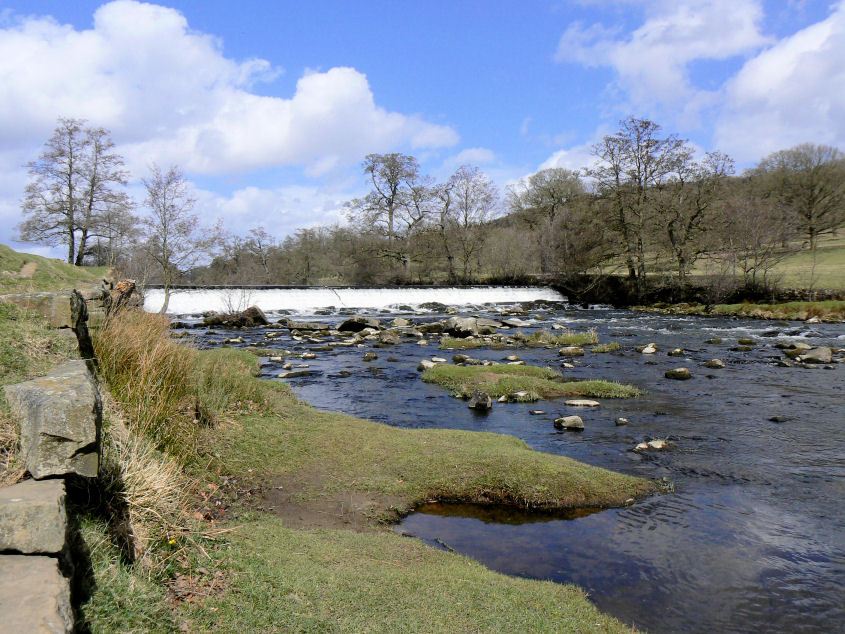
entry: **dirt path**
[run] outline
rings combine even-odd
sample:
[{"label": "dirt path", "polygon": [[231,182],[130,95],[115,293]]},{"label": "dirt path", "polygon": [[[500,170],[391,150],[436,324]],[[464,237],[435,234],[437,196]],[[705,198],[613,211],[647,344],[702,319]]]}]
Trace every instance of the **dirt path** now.
[{"label": "dirt path", "polygon": [[38,262],[26,262],[20,270],[19,275],[22,278],[32,278],[38,267]]}]

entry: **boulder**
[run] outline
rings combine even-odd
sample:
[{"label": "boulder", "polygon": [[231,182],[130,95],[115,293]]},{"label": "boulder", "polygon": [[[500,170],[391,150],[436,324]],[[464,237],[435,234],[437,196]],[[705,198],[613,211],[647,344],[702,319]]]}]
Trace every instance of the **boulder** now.
[{"label": "boulder", "polygon": [[315,322],[301,321],[285,320],[284,325],[287,328],[291,330],[310,331],[326,331],[330,330],[330,326],[327,324]]},{"label": "boulder", "polygon": [[456,337],[467,337],[479,334],[478,322],[476,318],[469,318],[453,316],[443,322],[444,326],[444,331],[449,334]]},{"label": "boulder", "polygon": [[689,369],[682,367],[668,370],[663,374],[667,378],[677,380],[687,380],[692,378],[692,375]]},{"label": "boulder", "polygon": [[705,341],[705,343],[713,344],[717,344],[722,343],[722,338],[720,337],[715,337]]},{"label": "boulder", "polygon": [[407,318],[397,317],[391,322],[391,326],[399,328],[408,327],[410,326],[410,322]]},{"label": "boulder", "polygon": [[468,408],[484,411],[490,410],[492,407],[492,397],[487,393],[476,389],[468,403]]},{"label": "boulder", "polygon": [[293,378],[311,375],[315,371],[309,370],[302,369],[304,370],[295,370],[282,372],[278,374],[278,378]]},{"label": "boulder", "polygon": [[718,359],[713,359],[708,361],[704,364],[706,368],[715,369],[721,369],[725,367],[725,363]]},{"label": "boulder", "polygon": [[447,360],[444,358],[435,356],[430,359],[435,363],[447,363]]},{"label": "boulder", "polygon": [[370,328],[377,332],[380,328],[380,322],[377,318],[362,316],[355,316],[346,320],[339,325],[337,329],[342,332],[360,332],[367,328]]},{"label": "boulder", "polygon": [[6,396],[15,417],[20,421],[21,437],[21,449],[28,470],[35,479],[74,473],[86,477],[97,477],[99,464],[99,445],[102,423],[102,403],[94,379],[85,361],[78,360],[65,363],[53,369],[48,375],[25,382],[6,386]]},{"label": "boulder", "polygon": [[752,346],[756,344],[756,340],[752,338],[739,338],[737,341],[738,344],[748,346]]},{"label": "boulder", "polygon": [[45,556],[5,555],[0,558],[0,611],[2,615],[3,631],[11,633],[35,632],[56,633],[74,631],[69,584],[67,580],[60,572],[57,559]]},{"label": "boulder", "polygon": [[617,417],[615,420],[615,425],[618,426],[624,426],[628,424],[629,423],[629,419],[625,417]]},{"label": "boulder", "polygon": [[438,364],[434,362],[427,359],[424,359],[419,362],[417,369],[419,371],[424,371],[436,367]]},{"label": "boulder", "polygon": [[377,359],[378,357],[377,353],[373,352],[366,352],[363,358],[364,361],[372,361]]},{"label": "boulder", "polygon": [[379,341],[384,344],[395,345],[401,343],[401,336],[399,331],[394,329],[390,329],[382,331],[378,334]]},{"label": "boulder", "polygon": [[667,441],[660,439],[656,439],[654,440],[648,441],[647,445],[650,449],[661,450],[667,447]]},{"label": "boulder", "polygon": [[573,357],[576,356],[584,356],[585,353],[584,348],[577,346],[567,346],[559,349],[558,354],[561,356]]},{"label": "boulder", "polygon": [[506,357],[505,356],[505,360],[509,362],[515,362],[520,361],[520,357],[516,355],[510,355]]},{"label": "boulder", "polygon": [[676,348],[671,350],[667,353],[668,355],[669,356],[683,356],[684,354],[684,350],[680,348]]},{"label": "boulder", "polygon": [[559,429],[571,431],[579,431],[584,429],[584,423],[580,416],[564,416],[566,417],[561,417],[554,420],[554,426]]},{"label": "boulder", "polygon": [[818,347],[803,351],[799,358],[803,363],[819,363],[823,364],[832,362],[832,350],[828,347]]},{"label": "boulder", "polygon": [[59,554],[65,546],[67,529],[67,516],[65,508],[65,488],[63,479],[50,479],[42,481],[27,480],[8,487],[0,488],[0,551],[15,551],[25,554]]},{"label": "boulder", "polygon": [[212,313],[204,317],[203,322],[203,326],[215,326],[219,325],[231,328],[238,327],[253,327],[267,325],[270,323],[261,309],[255,306],[251,306],[243,311],[231,314],[221,313]]},{"label": "boulder", "polygon": [[648,355],[656,353],[658,349],[655,343],[650,343],[643,346],[640,346],[636,348],[638,352]]}]

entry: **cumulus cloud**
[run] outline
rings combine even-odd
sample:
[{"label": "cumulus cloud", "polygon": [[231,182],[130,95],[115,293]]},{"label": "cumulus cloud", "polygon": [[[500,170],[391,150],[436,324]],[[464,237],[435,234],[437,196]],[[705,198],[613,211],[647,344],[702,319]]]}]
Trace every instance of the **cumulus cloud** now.
[{"label": "cumulus cloud", "polygon": [[739,72],[726,83],[724,105],[716,124],[715,139],[719,147],[740,159],[756,160],[771,152],[804,142],[824,143],[845,148],[845,58],[845,2],[840,2],[826,19],[785,38],[747,62]]},{"label": "cumulus cloud", "polygon": [[575,171],[580,169],[589,167],[595,162],[595,158],[592,154],[592,144],[587,143],[557,150],[539,166],[538,170],[554,168],[563,168]]},{"label": "cumulus cloud", "polygon": [[443,168],[452,170],[462,165],[470,164],[479,166],[491,164],[497,162],[497,156],[493,151],[487,148],[478,147],[464,149],[455,155],[448,158],[444,161]]},{"label": "cumulus cloud", "polygon": [[559,41],[555,59],[560,62],[575,62],[591,67],[610,67],[615,71],[617,84],[636,105],[661,103],[676,104],[689,99],[697,91],[689,80],[689,64],[698,60],[725,60],[757,50],[769,41],[758,28],[763,16],[759,0],[663,0],[646,4],[647,16],[642,25],[629,34],[624,34],[620,28],[594,24],[572,23]]},{"label": "cumulus cloud", "polygon": [[197,191],[197,211],[209,225],[217,218],[225,218],[225,227],[233,233],[244,234],[249,229],[260,224],[273,235],[282,236],[291,234],[298,228],[334,223],[343,220],[342,211],[344,202],[352,197],[346,193],[331,191],[321,186],[290,185],[276,188],[244,187],[224,196],[206,191]]},{"label": "cumulus cloud", "polygon": [[181,164],[188,172],[212,174],[286,165],[305,166],[313,176],[359,161],[362,154],[402,147],[416,149],[448,146],[457,142],[457,135],[451,127],[429,123],[420,117],[387,111],[377,105],[365,75],[351,67],[304,74],[290,98],[263,96],[249,91],[254,82],[272,80],[280,71],[265,60],[254,59],[238,62],[224,56],[219,39],[190,29],[185,17],[174,9],[128,0],[117,0],[101,6],[94,14],[93,28],[81,31],[47,17],[21,18],[0,31],[0,139],[7,143],[43,142],[58,116],[82,117],[111,129],[131,167],[143,167],[151,161]]}]

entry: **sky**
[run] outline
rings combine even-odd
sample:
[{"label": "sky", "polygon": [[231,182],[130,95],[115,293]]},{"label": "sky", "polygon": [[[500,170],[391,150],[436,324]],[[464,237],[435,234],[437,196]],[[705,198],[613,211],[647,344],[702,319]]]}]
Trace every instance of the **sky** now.
[{"label": "sky", "polygon": [[704,151],[719,150],[732,156],[741,170],[772,152],[805,142],[845,146],[845,0],[474,0],[378,1],[196,0],[147,3],[134,1],[0,0],[0,242],[21,250],[60,256],[62,251],[15,242],[29,161],[37,157],[60,117],[80,118],[109,130],[132,176],[130,193],[141,202],[150,164],[179,165],[192,185],[197,214],[210,226],[219,217],[230,232],[241,235],[259,224],[280,239],[298,228],[343,221],[342,203],[367,191],[360,161],[369,153],[403,152],[417,157],[424,172],[445,180],[460,164],[471,163],[486,172],[502,190],[517,180],[546,167],[582,168],[593,163],[590,147],[629,116],[649,118]]}]

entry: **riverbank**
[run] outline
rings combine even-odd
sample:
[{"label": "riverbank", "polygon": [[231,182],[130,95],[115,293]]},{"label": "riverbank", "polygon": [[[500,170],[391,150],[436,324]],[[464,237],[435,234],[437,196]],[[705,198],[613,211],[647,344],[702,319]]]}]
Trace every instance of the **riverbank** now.
[{"label": "riverbank", "polygon": [[696,303],[692,304],[687,303],[669,304],[659,303],[648,306],[636,306],[631,309],[647,312],[670,315],[731,316],[758,319],[836,323],[845,322],[845,301],[829,300],[831,301],[798,301],[779,303],[756,303],[746,302],[731,304],[718,304],[710,306]]},{"label": "riverbank", "polygon": [[[201,629],[282,630],[321,627],[344,630],[409,628],[420,631],[451,629],[562,629],[589,631],[627,631],[621,623],[598,612],[581,591],[572,587],[499,575],[470,560],[395,534],[387,524],[426,500],[481,501],[540,509],[621,506],[656,490],[652,483],[529,449],[522,440],[496,434],[439,430],[405,430],[315,409],[297,400],[283,384],[256,379],[257,361],[250,353],[228,350],[200,352],[169,341],[167,322],[152,315],[128,314],[120,331],[101,332],[96,343],[102,371],[114,398],[107,397],[105,443],[108,477],[97,490],[98,505],[73,505],[83,550],[90,559],[81,614],[92,631]],[[11,380],[30,375],[54,358],[73,356],[70,341],[32,316],[10,307],[8,342],[30,331],[43,334],[49,344],[20,348],[39,362],[8,373]],[[185,488],[174,492],[173,481]]]}]

